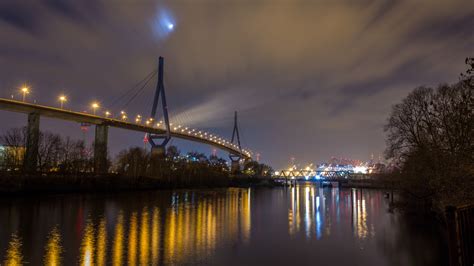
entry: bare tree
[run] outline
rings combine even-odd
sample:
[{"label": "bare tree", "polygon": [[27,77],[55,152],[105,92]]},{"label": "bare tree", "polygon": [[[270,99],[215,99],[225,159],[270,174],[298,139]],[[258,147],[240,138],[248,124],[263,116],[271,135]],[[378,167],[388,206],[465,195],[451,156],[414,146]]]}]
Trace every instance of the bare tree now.
[{"label": "bare tree", "polygon": [[3,150],[1,155],[3,163],[2,163],[5,168],[20,168],[23,163],[23,158],[25,149],[26,141],[26,128],[12,128],[7,130],[4,134],[0,136],[0,141],[3,146]]},{"label": "bare tree", "polygon": [[138,147],[128,149],[127,150],[121,151],[117,157],[117,162],[116,164],[117,172],[129,176],[137,177],[140,176],[145,176],[147,172],[150,162],[150,154],[143,149]]},{"label": "bare tree", "polygon": [[58,168],[61,150],[62,142],[60,135],[49,132],[40,132],[39,141],[38,160],[38,164],[40,171],[45,171],[58,170],[54,168]]},{"label": "bare tree", "polygon": [[468,71],[457,84],[449,85],[441,85],[434,90],[430,88],[422,87],[416,88],[400,103],[394,106],[385,128],[388,136],[386,153],[387,157],[397,163],[402,172],[402,185],[407,189],[417,194],[449,201],[456,197],[461,201],[471,197],[468,191],[474,187],[474,173],[472,165],[474,165],[474,87],[472,81],[472,72]]},{"label": "bare tree", "polygon": [[62,142],[61,152],[60,159],[60,172],[71,173],[87,172],[87,162],[92,158],[88,158],[84,141],[80,140],[74,140],[68,137],[66,137]]},{"label": "bare tree", "polygon": [[[38,158],[38,166],[40,171],[47,172],[56,171],[66,173],[73,173],[88,172],[92,171],[92,156],[91,149],[87,149],[83,141],[74,140],[68,137],[63,139],[59,134],[54,134],[50,132],[40,132]],[[0,141],[3,146],[1,154],[2,165],[8,169],[16,168],[20,169],[23,163],[26,141],[26,128],[13,128],[8,130],[0,136]]]}]

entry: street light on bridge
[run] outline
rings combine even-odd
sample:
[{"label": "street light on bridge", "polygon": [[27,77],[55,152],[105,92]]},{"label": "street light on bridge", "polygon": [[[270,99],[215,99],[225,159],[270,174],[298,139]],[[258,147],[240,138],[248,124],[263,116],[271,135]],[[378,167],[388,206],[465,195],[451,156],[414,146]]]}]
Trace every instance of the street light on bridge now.
[{"label": "street light on bridge", "polygon": [[120,110],[121,118],[123,121],[127,120],[127,116],[126,112],[122,110],[121,112]]},{"label": "street light on bridge", "polygon": [[21,88],[21,90],[23,97],[23,101],[24,103],[26,99],[26,95],[30,93],[28,92],[30,92],[28,87],[25,86]]},{"label": "street light on bridge", "polygon": [[100,106],[98,102],[93,102],[91,105],[91,106],[93,110],[93,114],[96,115],[96,111]]},{"label": "street light on bridge", "polygon": [[105,116],[106,118],[110,117],[111,113],[109,111],[105,111]]},{"label": "street light on bridge", "polygon": [[136,124],[137,123],[141,123],[142,118],[140,114],[137,114],[136,118],[135,119]]},{"label": "street light on bridge", "polygon": [[67,102],[67,97],[64,95],[60,95],[62,96],[58,96],[60,97],[58,98],[60,102],[60,108],[63,109],[64,102]]}]

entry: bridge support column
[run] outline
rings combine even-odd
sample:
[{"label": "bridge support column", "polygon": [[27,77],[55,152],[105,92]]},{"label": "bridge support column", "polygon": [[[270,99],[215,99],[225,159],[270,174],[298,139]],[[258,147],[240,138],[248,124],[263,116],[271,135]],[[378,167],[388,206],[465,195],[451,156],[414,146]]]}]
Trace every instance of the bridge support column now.
[{"label": "bridge support column", "polygon": [[151,156],[157,158],[161,159],[165,158],[166,153],[165,146],[156,146],[151,148]]},{"label": "bridge support column", "polygon": [[37,171],[38,149],[39,145],[40,125],[40,117],[39,113],[34,112],[29,114],[28,115],[28,120],[26,136],[27,137],[26,144],[26,150],[24,160],[24,170],[29,173]]},{"label": "bridge support column", "polygon": [[240,172],[240,164],[238,160],[237,161],[233,161],[232,159],[231,164],[231,172],[232,174],[236,174]]},{"label": "bridge support column", "polygon": [[[158,145],[151,147],[150,160],[150,164],[151,170],[150,172],[153,177],[156,177],[163,178],[163,169],[162,171],[164,161],[166,156],[166,146]],[[169,176],[167,176],[169,182],[170,181],[171,181]]]},{"label": "bridge support column", "polygon": [[231,154],[233,153],[229,154],[229,158],[231,162],[231,174],[238,174],[240,171],[240,160],[242,159],[241,155]]},{"label": "bridge support column", "polygon": [[103,174],[108,172],[107,154],[108,130],[108,126],[103,124],[98,124],[95,129],[95,133],[94,154],[94,170],[96,174]]}]

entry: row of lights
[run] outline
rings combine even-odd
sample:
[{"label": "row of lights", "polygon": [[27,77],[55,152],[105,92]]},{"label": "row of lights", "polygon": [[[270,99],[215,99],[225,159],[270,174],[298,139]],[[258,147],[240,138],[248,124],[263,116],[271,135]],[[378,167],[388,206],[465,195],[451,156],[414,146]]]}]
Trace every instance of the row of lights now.
[{"label": "row of lights", "polygon": [[[26,86],[22,86],[24,87],[21,87],[20,91],[22,94],[22,101],[25,102],[26,102],[26,97],[29,93],[30,95],[30,88]],[[60,108],[63,109],[66,102],[68,102],[68,99],[66,95],[62,94],[58,96],[58,100],[60,103]],[[97,102],[92,102],[91,105],[92,111],[93,109],[93,114],[96,115],[96,111],[100,108],[100,104]],[[106,111],[104,112],[106,117],[108,117],[112,114],[108,111]],[[126,118],[126,116],[123,117]]]},{"label": "row of lights", "polygon": [[[197,136],[201,138],[207,139],[215,143],[229,147],[238,148],[236,144],[230,143],[230,142],[215,135],[209,134],[207,132],[197,131],[194,129],[190,129],[187,127],[182,127],[180,124],[176,127],[171,127],[171,130],[189,135]],[[64,105],[68,100],[67,96],[61,95],[57,98],[60,103],[60,108],[63,109]],[[24,103],[26,100],[26,96],[30,93],[30,89],[25,86],[20,89],[22,93]],[[97,102],[92,102],[91,106],[94,115],[96,115],[96,111],[100,108],[100,104]],[[128,118],[126,112],[122,110],[120,113],[120,119],[125,122]],[[138,114],[135,119],[135,123],[141,124],[142,116]],[[149,126],[153,122],[153,118],[150,118],[145,121],[145,125]],[[104,113],[106,118],[108,118],[112,115],[111,112],[106,110]],[[159,121],[156,125],[158,127],[163,126],[163,122]],[[246,150],[241,151],[250,157],[250,152]],[[170,127],[174,124],[170,123]]]}]

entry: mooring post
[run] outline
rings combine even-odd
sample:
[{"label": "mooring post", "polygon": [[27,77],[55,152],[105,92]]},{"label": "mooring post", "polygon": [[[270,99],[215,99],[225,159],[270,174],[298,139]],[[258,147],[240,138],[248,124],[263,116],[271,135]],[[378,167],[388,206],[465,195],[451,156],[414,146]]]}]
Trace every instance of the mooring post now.
[{"label": "mooring post", "polygon": [[394,200],[394,183],[392,180],[391,195],[391,203],[393,206]]},{"label": "mooring post", "polygon": [[447,206],[445,209],[446,220],[447,224],[448,238],[449,263],[450,266],[458,266],[462,265],[460,261],[460,248],[458,243],[459,239],[459,234],[458,229],[456,207],[452,206]]},{"label": "mooring post", "polygon": [[94,170],[96,174],[102,174],[107,173],[108,169],[107,164],[107,153],[108,131],[108,126],[103,124],[97,124],[96,127],[95,132],[94,155]]},{"label": "mooring post", "polygon": [[40,125],[40,114],[36,112],[28,113],[28,120],[26,136],[27,140],[26,141],[26,148],[24,160],[24,168],[25,172],[31,173],[37,171],[38,149],[39,145]]}]

